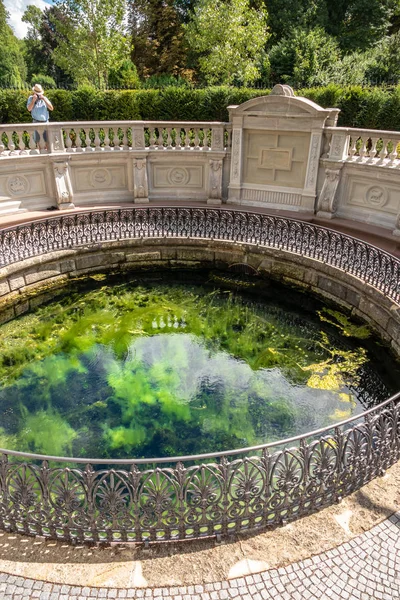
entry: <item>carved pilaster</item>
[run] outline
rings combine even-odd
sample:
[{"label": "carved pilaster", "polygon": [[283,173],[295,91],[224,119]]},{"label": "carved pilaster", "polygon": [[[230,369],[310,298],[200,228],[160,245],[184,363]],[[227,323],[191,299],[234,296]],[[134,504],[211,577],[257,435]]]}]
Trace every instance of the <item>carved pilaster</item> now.
[{"label": "carved pilaster", "polygon": [[307,191],[315,193],[317,180],[319,162],[320,156],[320,152],[322,137],[322,133],[312,133],[311,137],[307,168],[305,188]]},{"label": "carved pilaster", "polygon": [[67,161],[58,161],[53,163],[53,171],[55,180],[55,184],[57,205],[60,210],[70,208],[74,208],[73,199],[73,193],[69,171],[69,166]]},{"label": "carved pilaster", "polygon": [[337,169],[325,169],[325,178],[320,195],[318,199],[317,212],[317,216],[327,218],[332,218],[336,212],[338,201],[336,194],[340,178],[341,168]]},{"label": "carved pilaster", "polygon": [[148,188],[147,165],[147,158],[133,158],[133,171],[134,193],[134,203],[145,203],[149,202],[148,195]]},{"label": "carved pilaster", "polygon": [[231,166],[230,173],[229,196],[228,201],[233,202],[240,199],[240,192],[242,168],[242,153],[243,133],[243,129],[234,128],[232,132]]},{"label": "carved pilaster", "polygon": [[222,172],[223,160],[209,160],[209,177],[208,204],[221,204],[222,188]]}]

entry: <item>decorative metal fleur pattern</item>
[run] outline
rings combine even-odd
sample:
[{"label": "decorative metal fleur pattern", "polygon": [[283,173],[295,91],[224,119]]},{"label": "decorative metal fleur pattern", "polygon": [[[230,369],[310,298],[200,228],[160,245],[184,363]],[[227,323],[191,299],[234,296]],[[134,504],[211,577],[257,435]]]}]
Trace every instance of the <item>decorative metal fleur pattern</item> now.
[{"label": "decorative metal fleur pattern", "polygon": [[2,230],[0,234],[0,267],[31,257],[62,249],[74,248],[89,244],[122,239],[174,237],[179,238],[200,238],[230,241],[281,249],[318,260],[355,276],[375,287],[396,302],[400,302],[400,261],[395,257],[362,241],[329,229],[283,217],[226,209],[174,207],[159,207],[133,208],[96,211],[58,216]]},{"label": "decorative metal fleur pattern", "polygon": [[358,415],[354,426],[321,431],[321,435],[312,440],[306,435],[293,447],[278,449],[283,443],[266,447],[261,454],[228,460],[223,456],[215,462],[200,464],[195,456],[165,467],[127,461],[126,469],[104,469],[95,464],[78,467],[49,466],[46,460],[39,464],[28,456],[25,463],[3,454],[0,463],[0,527],[9,530],[78,542],[89,541],[153,541],[195,538],[274,526],[310,513],[352,492],[383,472],[400,458],[400,394],[365,414],[364,419]]},{"label": "decorative metal fleur pattern", "polygon": [[[28,454],[14,458],[6,453],[0,454],[0,528],[75,542],[94,541],[125,541],[144,542],[196,538],[275,526],[317,510],[352,492],[383,472],[400,458],[400,394],[342,426],[322,430],[312,438],[307,434],[290,446],[283,441],[254,452],[234,452],[238,457],[229,460],[223,455],[206,464],[204,457],[188,457],[184,461],[171,459],[166,467],[151,461],[128,461],[120,468],[104,467],[100,462],[80,467],[70,459],[42,461]],[[120,239],[174,237],[216,239],[283,249],[322,261],[358,277],[399,303],[400,261],[394,257],[361,241],[314,225],[284,218],[223,209],[154,207],[89,212],[56,217],[0,231],[0,267],[55,250]]]}]

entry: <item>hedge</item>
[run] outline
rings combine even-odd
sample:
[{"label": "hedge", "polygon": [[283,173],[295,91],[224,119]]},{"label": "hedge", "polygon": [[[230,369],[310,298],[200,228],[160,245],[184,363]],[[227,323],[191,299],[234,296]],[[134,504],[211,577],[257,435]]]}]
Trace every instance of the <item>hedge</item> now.
[{"label": "hedge", "polygon": [[[228,121],[228,106],[242,103],[252,98],[269,94],[269,90],[223,87],[212,87],[201,89],[190,89],[182,87],[168,87],[160,89],[155,89],[98,91],[91,88],[82,88],[75,91],[58,90],[48,90],[47,95],[54,105],[54,111],[51,116],[51,121],[114,120],[147,120]],[[400,86],[393,88],[381,88],[341,87],[333,84],[325,87],[299,90],[295,95],[307,97],[323,107],[334,107],[341,108],[338,125],[353,127],[400,130]],[[25,105],[29,92],[15,90],[0,90],[0,123],[22,123],[31,121]]]}]

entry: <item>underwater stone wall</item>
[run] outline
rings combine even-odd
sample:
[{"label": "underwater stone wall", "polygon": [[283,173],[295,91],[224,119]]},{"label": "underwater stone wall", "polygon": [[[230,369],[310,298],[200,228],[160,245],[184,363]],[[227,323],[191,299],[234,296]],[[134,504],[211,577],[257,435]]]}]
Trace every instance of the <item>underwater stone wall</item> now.
[{"label": "underwater stone wall", "polygon": [[261,277],[277,279],[300,288],[306,293],[316,294],[336,304],[349,313],[367,322],[383,340],[390,344],[395,354],[400,355],[400,308],[382,293],[355,277],[321,262],[285,251],[238,243],[195,239],[136,239],[109,242],[76,249],[62,250],[24,260],[0,269],[0,324],[8,321],[57,296],[71,281],[97,273],[134,271],[146,269],[213,268],[223,270],[234,264],[245,264],[254,268]]}]

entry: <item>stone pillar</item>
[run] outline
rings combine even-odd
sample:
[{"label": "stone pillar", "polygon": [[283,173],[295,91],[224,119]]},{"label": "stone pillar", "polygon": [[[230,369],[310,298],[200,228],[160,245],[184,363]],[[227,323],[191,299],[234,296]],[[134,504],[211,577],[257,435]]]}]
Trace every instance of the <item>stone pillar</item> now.
[{"label": "stone pillar", "polygon": [[149,203],[148,192],[147,160],[145,156],[141,158],[133,158],[133,173],[134,195],[134,203]]},{"label": "stone pillar", "polygon": [[334,169],[325,168],[325,178],[321,192],[318,200],[317,209],[317,216],[330,219],[335,215],[337,209],[338,201],[336,194],[338,185],[340,180],[340,176],[342,165],[338,168]]},{"label": "stone pillar", "polygon": [[53,171],[55,180],[55,184],[57,205],[60,210],[71,208],[75,208],[73,201],[73,193],[69,170],[69,165],[67,161],[56,161],[52,163],[53,165]]},{"label": "stone pillar", "polygon": [[142,127],[136,126],[132,128],[132,146],[134,150],[140,150],[145,149],[144,127]]},{"label": "stone pillar", "polygon": [[63,133],[62,128],[55,126],[49,125],[47,132],[48,138],[48,142],[47,144],[49,153],[61,153],[65,152]]},{"label": "stone pillar", "polygon": [[209,160],[209,182],[208,197],[207,204],[217,205],[221,204],[222,188],[222,182],[223,160]]},{"label": "stone pillar", "polygon": [[334,132],[331,139],[329,153],[329,159],[333,160],[342,161],[346,160],[348,158],[348,154],[350,135],[345,131],[341,131],[337,132]]},{"label": "stone pillar", "polygon": [[214,126],[213,125],[212,130],[211,150],[219,151],[223,151],[224,149],[224,131],[223,127],[218,127]]}]

